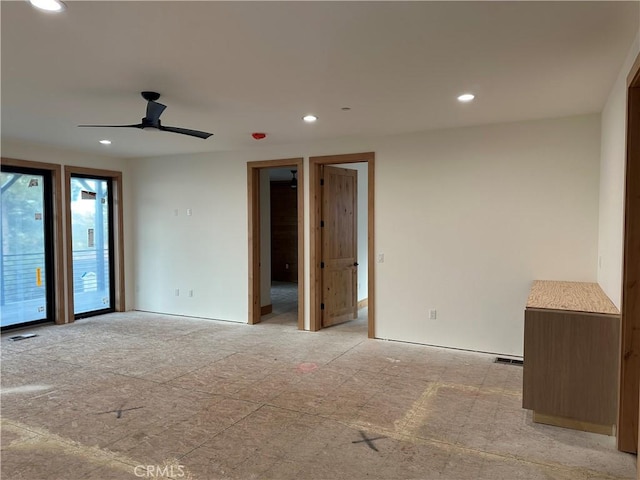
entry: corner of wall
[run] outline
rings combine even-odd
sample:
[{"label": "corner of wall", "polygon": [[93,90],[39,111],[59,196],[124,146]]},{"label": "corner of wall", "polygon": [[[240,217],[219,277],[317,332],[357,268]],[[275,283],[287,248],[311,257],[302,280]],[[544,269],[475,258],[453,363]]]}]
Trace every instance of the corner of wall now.
[{"label": "corner of wall", "polygon": [[619,309],[621,305],[623,248],[626,147],[626,99],[627,87],[626,80],[628,73],[640,51],[640,32],[634,41],[607,99],[601,115],[601,138],[599,205],[597,276],[598,283]]}]

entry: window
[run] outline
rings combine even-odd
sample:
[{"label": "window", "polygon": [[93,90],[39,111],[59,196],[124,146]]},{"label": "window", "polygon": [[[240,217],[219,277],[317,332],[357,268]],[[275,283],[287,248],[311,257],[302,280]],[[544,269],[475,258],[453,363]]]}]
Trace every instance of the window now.
[{"label": "window", "polygon": [[0,230],[2,241],[2,249],[0,261],[1,280],[0,285],[0,301],[1,305],[0,326],[5,327],[55,320],[55,281],[53,255],[54,234],[53,229],[52,171],[4,165],[0,174],[1,202],[1,215]]}]

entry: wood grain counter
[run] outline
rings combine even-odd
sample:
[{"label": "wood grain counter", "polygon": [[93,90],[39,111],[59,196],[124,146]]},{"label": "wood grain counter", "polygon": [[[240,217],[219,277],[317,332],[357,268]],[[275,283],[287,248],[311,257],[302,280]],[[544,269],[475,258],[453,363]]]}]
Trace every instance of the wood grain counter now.
[{"label": "wood grain counter", "polygon": [[544,281],[533,281],[525,312],[524,362],[523,381],[523,407],[534,411],[534,421],[612,435],[617,418],[618,374],[620,324],[620,312],[596,283]]}]

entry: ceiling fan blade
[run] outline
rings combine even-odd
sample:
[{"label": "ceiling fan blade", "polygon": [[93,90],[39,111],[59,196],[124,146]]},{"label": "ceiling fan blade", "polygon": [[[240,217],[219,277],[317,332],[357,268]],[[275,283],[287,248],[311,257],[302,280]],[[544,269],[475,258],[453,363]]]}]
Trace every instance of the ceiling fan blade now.
[{"label": "ceiling fan blade", "polygon": [[163,126],[160,121],[160,117],[167,107],[163,104],[157,102],[160,96],[158,92],[144,91],[140,93],[147,102],[146,115],[140,122],[142,123],[126,125],[78,125],[78,127],[120,128],[139,128],[137,129],[153,128],[164,131],[206,139],[213,135],[207,132],[176,127],[167,126]]},{"label": "ceiling fan blade", "polygon": [[160,116],[166,108],[166,106],[157,102],[150,100],[148,103],[146,113],[146,119],[153,125],[157,125],[159,120]]},{"label": "ceiling fan blade", "polygon": [[206,139],[213,135],[212,133],[182,128],[162,125],[158,127],[160,130],[175,133],[192,136],[204,139]]},{"label": "ceiling fan blade", "polygon": [[99,127],[118,128],[140,128],[140,129],[144,128],[144,126],[141,122],[140,124],[122,125],[78,125],[78,127]]}]

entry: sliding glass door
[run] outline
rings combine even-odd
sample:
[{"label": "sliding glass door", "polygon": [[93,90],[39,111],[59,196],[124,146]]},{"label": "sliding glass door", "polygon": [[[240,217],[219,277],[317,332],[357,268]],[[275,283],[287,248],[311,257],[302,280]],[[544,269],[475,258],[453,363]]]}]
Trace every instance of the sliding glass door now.
[{"label": "sliding glass door", "polygon": [[25,168],[2,166],[0,177],[1,201],[1,214],[0,231],[2,240],[0,264],[0,326],[4,328],[42,321],[53,320],[54,305],[53,264],[53,245],[51,179],[51,172]]},{"label": "sliding glass door", "polygon": [[70,188],[72,241],[74,315],[78,318],[114,311],[114,292],[112,251],[114,247],[113,234],[113,221],[112,182],[110,178],[100,178],[77,175],[72,175]]}]

